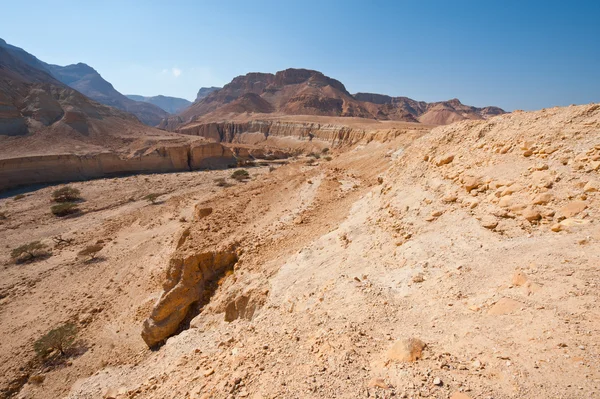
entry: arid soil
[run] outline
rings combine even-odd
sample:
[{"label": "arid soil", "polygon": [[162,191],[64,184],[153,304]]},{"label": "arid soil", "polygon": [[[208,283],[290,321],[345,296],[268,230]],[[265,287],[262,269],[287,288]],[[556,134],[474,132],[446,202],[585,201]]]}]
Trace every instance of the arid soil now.
[{"label": "arid soil", "polygon": [[[600,105],[587,105],[497,116],[486,121],[465,121],[427,131],[415,131],[330,150],[331,161],[303,156],[283,164],[248,168],[251,180],[219,188],[213,179],[230,176],[232,170],[105,179],[73,184],[84,196],[82,216],[58,220],[49,213],[51,187],[28,192],[24,198],[7,197],[0,200],[0,212],[7,212],[0,229],[6,247],[1,250],[0,301],[0,384],[4,390],[11,384],[18,398],[288,398],[421,397],[463,399],[496,398],[600,398],[599,293]],[[169,261],[209,252],[235,249],[238,259],[233,269],[212,280],[177,333],[156,349],[148,349],[139,333],[161,294]],[[34,360],[33,342],[46,331],[69,320],[79,325],[78,348],[60,363],[42,366]],[[8,261],[11,248],[36,239],[50,244],[56,235],[75,239],[71,245],[53,249],[51,258],[18,266]],[[104,245],[99,261],[85,263],[75,253],[100,239]],[[164,192],[161,203],[154,205],[140,199],[150,192]]]}]

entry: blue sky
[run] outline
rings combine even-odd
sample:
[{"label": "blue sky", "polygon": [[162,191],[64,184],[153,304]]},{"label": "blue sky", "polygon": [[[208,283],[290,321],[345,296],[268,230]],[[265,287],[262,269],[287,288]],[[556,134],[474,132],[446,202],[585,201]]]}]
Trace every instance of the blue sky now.
[{"label": "blue sky", "polygon": [[269,1],[125,1],[11,1],[5,0],[1,7],[0,37],[48,62],[63,65],[82,61],[95,68],[122,93],[146,95],[165,94],[193,100],[200,86],[224,85],[234,77],[251,71],[272,72],[290,67],[313,68],[343,82],[350,92],[373,92],[430,101],[458,98],[464,103],[478,106],[497,105],[507,109],[538,109],[551,106],[600,102],[600,1],[416,1],[289,0]]}]

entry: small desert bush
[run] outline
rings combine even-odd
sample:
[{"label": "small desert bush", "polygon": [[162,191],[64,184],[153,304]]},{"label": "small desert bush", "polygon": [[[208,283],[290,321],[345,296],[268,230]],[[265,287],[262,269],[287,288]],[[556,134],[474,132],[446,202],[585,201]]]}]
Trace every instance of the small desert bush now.
[{"label": "small desert bush", "polygon": [[16,195],[13,199],[14,200],[19,200],[25,198],[25,195],[21,194]]},{"label": "small desert bush", "polygon": [[80,212],[80,210],[77,205],[71,202],[64,202],[59,204],[51,206],[51,211],[55,216],[62,217]]},{"label": "small desert bush", "polygon": [[1,213],[0,211],[0,220],[6,220],[8,217],[6,212],[2,211]]},{"label": "small desert bush", "polygon": [[72,323],[67,323],[50,331],[40,338],[34,343],[34,349],[36,353],[40,358],[45,359],[51,354],[57,351],[60,355],[64,355],[66,350],[68,350],[74,343],[77,333],[77,327]]},{"label": "small desert bush", "polygon": [[81,199],[80,192],[79,190],[70,186],[65,186],[60,189],[56,190],[52,193],[52,197],[53,201],[65,203],[66,202],[71,202],[76,201]]},{"label": "small desert bush", "polygon": [[322,152],[323,154],[327,154],[329,152],[329,148],[325,147],[327,148],[322,149]]},{"label": "small desert bush", "polygon": [[227,182],[225,178],[216,178],[218,179],[214,179],[215,184],[220,187],[230,187],[231,185],[231,184]]},{"label": "small desert bush", "polygon": [[331,161],[332,159],[332,157],[331,156],[327,156],[323,158],[327,161]]},{"label": "small desert bush", "polygon": [[239,169],[232,173],[231,178],[232,178],[238,181],[242,181],[248,179],[250,176],[248,172],[244,169]]},{"label": "small desert bush", "polygon": [[90,261],[94,259],[97,255],[99,251],[103,249],[103,245],[99,244],[94,244],[86,247],[78,253],[78,256],[86,257],[90,257],[89,258]]},{"label": "small desert bush", "polygon": [[320,159],[320,154],[318,153],[312,152],[308,154],[308,157],[312,157],[316,159]]},{"label": "small desert bush", "polygon": [[142,198],[153,204],[156,204],[156,200],[163,194],[160,193],[151,193]]},{"label": "small desert bush", "polygon": [[27,244],[22,245],[16,248],[11,251],[11,258],[17,263],[21,263],[29,261],[49,255],[49,252],[46,250],[47,246],[39,241],[34,241]]}]

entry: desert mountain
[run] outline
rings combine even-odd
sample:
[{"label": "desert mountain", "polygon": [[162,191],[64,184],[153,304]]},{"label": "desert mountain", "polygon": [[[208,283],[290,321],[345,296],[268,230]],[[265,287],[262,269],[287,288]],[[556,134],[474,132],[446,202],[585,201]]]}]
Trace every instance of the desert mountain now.
[{"label": "desert mountain", "polygon": [[137,95],[125,95],[130,99],[139,102],[143,102],[152,104],[171,114],[177,113],[183,110],[192,104],[191,102],[185,99],[181,98],[166,96],[161,95],[148,97]]},{"label": "desert mountain", "polygon": [[5,46],[0,46],[0,155],[3,159],[52,154],[101,152],[109,150],[125,151],[133,141],[142,139],[147,143],[165,138],[178,139],[178,135],[168,134],[144,125],[132,114],[96,102],[58,80],[45,69],[43,63],[26,52],[16,53]]},{"label": "desert mountain", "polygon": [[206,88],[201,89],[196,102],[179,114],[161,122],[160,127],[173,130],[191,122],[209,122],[229,119],[240,114],[249,114],[266,113],[280,115],[310,115],[355,117],[412,122],[421,122],[427,124],[447,124],[464,119],[485,119],[489,116],[505,113],[500,108],[494,107],[480,108],[464,105],[457,99],[442,102],[428,103],[404,97],[396,97],[367,93],[350,94],[342,83],[317,71],[302,69],[289,69],[275,73],[250,73],[235,78],[221,89],[210,92]]},{"label": "desert mountain", "polygon": [[378,119],[404,120],[411,117],[423,123],[430,124],[443,125],[462,120],[470,119],[474,120],[481,119],[486,119],[491,116],[499,115],[505,113],[501,108],[492,106],[479,108],[462,104],[458,99],[453,99],[446,101],[428,103],[423,101],[418,101],[405,97],[393,97],[385,95],[370,93],[357,93],[353,96],[358,100],[369,104],[369,107]]},{"label": "desert mountain", "polygon": [[[256,112],[270,112],[292,115],[356,116],[361,117],[372,117],[362,103],[353,98],[341,82],[326,76],[320,72],[306,69],[288,69],[275,74],[267,73],[250,73],[235,78],[221,89],[212,92],[193,104],[179,115],[183,121],[187,122],[201,118],[222,118],[231,113]],[[226,106],[234,102],[234,106]]]},{"label": "desert mountain", "polygon": [[209,94],[217,90],[219,90],[222,88],[218,87],[201,87],[198,92],[195,102],[199,101],[205,97]]},{"label": "desert mountain", "polygon": [[6,49],[0,46],[0,99],[3,111],[0,121],[0,134],[7,136],[16,136],[53,130],[62,130],[87,136],[94,133],[94,129],[89,129],[94,122],[104,123],[112,118],[120,119],[124,122],[137,123],[136,119],[131,115],[95,102],[78,92],[66,86],[45,71],[34,67],[14,56]]},{"label": "desert mountain", "polygon": [[49,73],[56,79],[90,98],[103,104],[115,107],[121,110],[134,114],[139,120],[148,125],[152,126],[156,125],[169,114],[153,104],[131,100],[119,92],[95,70],[91,67],[83,63],[76,64],[65,66],[52,65],[44,62],[20,48],[7,44],[4,40],[0,39],[0,46],[27,65]]},{"label": "desert mountain", "polygon": [[119,92],[95,70],[91,67],[83,63],[79,63],[62,67],[57,65],[47,65],[53,75],[62,82],[79,91],[92,99],[107,105],[112,106],[135,115],[142,122],[151,126],[156,126],[168,113],[157,106],[146,102],[135,101],[128,98]]}]

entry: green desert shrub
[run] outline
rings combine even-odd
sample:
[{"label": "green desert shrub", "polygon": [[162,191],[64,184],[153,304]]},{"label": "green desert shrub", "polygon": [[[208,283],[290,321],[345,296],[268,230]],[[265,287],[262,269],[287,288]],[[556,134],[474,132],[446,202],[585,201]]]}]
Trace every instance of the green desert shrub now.
[{"label": "green desert shrub", "polygon": [[77,327],[72,323],[66,323],[50,331],[34,342],[34,349],[36,353],[40,358],[45,359],[53,353],[58,352],[58,354],[63,355],[74,343],[77,333]]},{"label": "green desert shrub", "polygon": [[242,181],[250,178],[249,172],[244,169],[239,169],[232,173],[231,178],[232,178],[238,181]]},{"label": "green desert shrub", "polygon": [[34,241],[27,244],[22,245],[16,248],[11,251],[11,258],[17,263],[21,263],[33,260],[37,258],[41,258],[49,255],[49,252],[46,250],[47,246],[39,241]]},{"label": "green desert shrub", "polygon": [[71,202],[64,202],[59,204],[51,206],[51,211],[55,216],[62,217],[78,213],[80,210],[77,205]]},{"label": "green desert shrub", "polygon": [[13,199],[14,200],[19,200],[25,198],[25,195],[21,194],[16,195]]},{"label": "green desert shrub", "polygon": [[331,156],[327,156],[323,158],[327,161],[331,161],[332,159],[332,157]]},{"label": "green desert shrub", "polygon": [[153,204],[156,204],[157,199],[163,195],[160,193],[151,193],[142,198]]},{"label": "green desert shrub", "polygon": [[52,199],[56,202],[71,202],[76,201],[81,199],[80,192],[79,190],[70,186],[66,186],[56,190],[52,194]]}]

